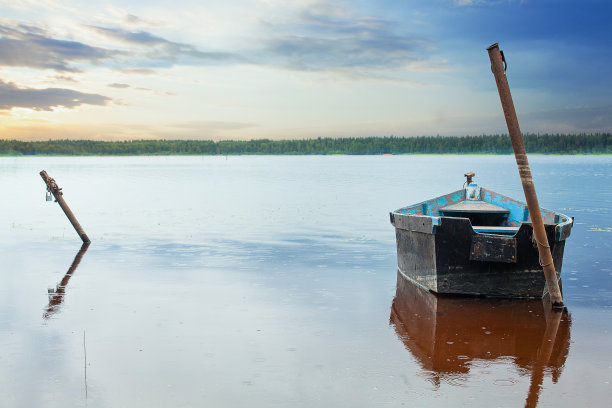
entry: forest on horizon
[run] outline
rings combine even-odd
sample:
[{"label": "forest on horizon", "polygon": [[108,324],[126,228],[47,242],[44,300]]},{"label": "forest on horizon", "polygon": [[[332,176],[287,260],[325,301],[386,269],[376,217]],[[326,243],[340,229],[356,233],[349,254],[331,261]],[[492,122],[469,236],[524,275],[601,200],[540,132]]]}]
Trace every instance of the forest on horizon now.
[{"label": "forest on horizon", "polygon": [[[159,140],[155,139],[122,141],[66,140],[32,141],[0,140],[0,155],[7,156],[38,155],[68,155],[72,156],[101,155],[320,155],[336,154],[359,155],[402,154],[512,154],[511,140],[506,134],[494,135],[468,136],[377,137],[331,138],[273,140],[267,139],[214,141],[210,140]],[[523,139],[527,153],[546,154],[612,154],[612,133],[598,133],[596,134],[524,134]]]}]

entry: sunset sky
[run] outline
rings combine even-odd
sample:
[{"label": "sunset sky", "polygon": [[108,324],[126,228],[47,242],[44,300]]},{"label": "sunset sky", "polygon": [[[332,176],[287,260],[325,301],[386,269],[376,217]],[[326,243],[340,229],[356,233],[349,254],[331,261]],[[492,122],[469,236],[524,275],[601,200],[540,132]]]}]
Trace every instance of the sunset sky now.
[{"label": "sunset sky", "polygon": [[612,132],[612,1],[538,0],[407,0],[347,1],[275,0],[73,1],[13,0],[0,2],[0,138],[29,140],[68,139],[116,140],[154,138],[177,139],[273,139],[358,136],[475,135],[507,132],[486,48],[498,41],[508,61],[508,79],[523,132]]}]

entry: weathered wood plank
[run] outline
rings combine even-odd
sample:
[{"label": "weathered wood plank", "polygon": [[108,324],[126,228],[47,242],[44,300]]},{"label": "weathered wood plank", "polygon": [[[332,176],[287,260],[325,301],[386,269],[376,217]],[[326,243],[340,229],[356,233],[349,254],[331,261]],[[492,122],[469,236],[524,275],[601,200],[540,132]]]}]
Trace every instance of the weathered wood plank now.
[{"label": "weathered wood plank", "polygon": [[515,238],[491,235],[475,234],[472,238],[470,254],[470,260],[479,261],[516,263],[517,259],[517,243]]}]

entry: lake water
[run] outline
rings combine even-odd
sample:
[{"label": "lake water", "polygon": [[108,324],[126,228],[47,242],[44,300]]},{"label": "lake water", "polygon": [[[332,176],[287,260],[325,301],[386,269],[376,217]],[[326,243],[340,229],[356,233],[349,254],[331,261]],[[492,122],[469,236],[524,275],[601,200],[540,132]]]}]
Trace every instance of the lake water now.
[{"label": "lake water", "polygon": [[[389,211],[461,188],[466,171],[476,171],[475,181],[487,188],[517,198],[524,197],[512,156],[421,156],[50,157],[0,158],[0,257],[0,386],[3,407],[121,407],[280,406],[284,407],[457,406],[572,406],[607,407],[612,396],[612,247],[612,156],[531,156],[530,161],[541,206],[575,217],[575,225],[566,245],[562,277],[567,314],[552,314],[542,301],[518,302],[436,298],[396,283],[395,231],[389,222]],[[85,249],[56,202],[45,202],[40,170],[46,170],[64,190],[64,198],[93,242]]]}]

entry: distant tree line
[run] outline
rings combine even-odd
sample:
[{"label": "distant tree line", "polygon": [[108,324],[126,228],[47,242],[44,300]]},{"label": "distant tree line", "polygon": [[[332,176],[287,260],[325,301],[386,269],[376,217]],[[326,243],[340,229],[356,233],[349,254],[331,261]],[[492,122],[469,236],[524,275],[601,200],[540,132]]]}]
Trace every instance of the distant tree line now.
[{"label": "distant tree line", "polygon": [[[256,155],[312,155],[341,154],[369,155],[386,154],[511,154],[512,149],[509,137],[505,135],[484,135],[480,136],[446,137],[438,136],[416,137],[399,137],[325,138],[294,140],[277,140],[261,139],[245,141],[235,140],[218,141],[202,140],[144,140],[122,141],[61,140],[38,141],[30,142],[14,140],[0,140],[0,155]],[[599,133],[597,134],[524,134],[523,138],[527,152],[545,154],[612,154],[612,133]]]}]

